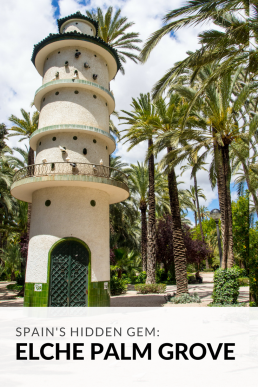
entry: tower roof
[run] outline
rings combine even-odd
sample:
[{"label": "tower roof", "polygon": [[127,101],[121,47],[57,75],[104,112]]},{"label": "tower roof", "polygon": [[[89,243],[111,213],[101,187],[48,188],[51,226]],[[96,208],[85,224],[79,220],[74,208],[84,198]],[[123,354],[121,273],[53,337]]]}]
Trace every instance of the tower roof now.
[{"label": "tower roof", "polygon": [[59,30],[60,33],[61,31],[61,26],[67,21],[71,19],[81,19],[89,22],[95,27],[96,31],[96,37],[98,34],[98,21],[95,20],[89,17],[82,15],[80,11],[79,11],[75,13],[67,16],[63,18],[57,19],[58,26]]},{"label": "tower roof", "polygon": [[[113,77],[117,71],[121,68],[121,64],[117,50],[104,41],[99,37],[95,37],[90,35],[84,34],[75,31],[73,32],[69,32],[61,34],[54,34],[50,33],[47,37],[34,46],[31,60],[36,68],[36,56],[43,48],[56,42],[60,42],[60,43],[64,42],[68,40],[73,41],[78,41],[89,42],[94,44],[102,48],[110,53],[115,60],[116,66],[116,70]],[[41,72],[40,73],[42,76]]]}]

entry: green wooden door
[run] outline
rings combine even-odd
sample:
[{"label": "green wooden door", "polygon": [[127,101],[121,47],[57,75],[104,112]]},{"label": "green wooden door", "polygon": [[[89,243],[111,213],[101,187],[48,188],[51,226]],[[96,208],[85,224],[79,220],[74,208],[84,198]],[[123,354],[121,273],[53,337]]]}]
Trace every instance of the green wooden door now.
[{"label": "green wooden door", "polygon": [[85,307],[88,303],[88,275],[89,253],[85,246],[78,241],[68,239],[58,244],[53,250],[51,254],[50,292],[49,302],[49,306],[56,307]]}]

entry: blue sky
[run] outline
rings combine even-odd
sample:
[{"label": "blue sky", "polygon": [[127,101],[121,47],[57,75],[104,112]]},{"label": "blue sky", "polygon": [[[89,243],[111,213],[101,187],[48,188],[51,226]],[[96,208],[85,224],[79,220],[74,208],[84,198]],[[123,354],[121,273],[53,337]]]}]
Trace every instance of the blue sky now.
[{"label": "blue sky", "polygon": [[[1,89],[0,100],[0,121],[10,125],[8,118],[11,114],[20,115],[20,109],[33,110],[30,106],[36,89],[41,85],[41,78],[30,61],[33,46],[43,39],[50,33],[57,33],[56,19],[80,11],[83,15],[87,9],[111,6],[122,9],[122,15],[127,16],[129,21],[134,21],[135,25],[130,30],[139,32],[142,40],[146,41],[150,34],[162,26],[162,18],[170,9],[182,6],[184,0],[158,0],[114,0],[107,1],[99,0],[84,1],[74,0],[9,0],[1,10],[0,19],[0,30],[2,38],[0,42],[0,50],[3,57],[8,57],[8,61],[0,61],[0,84]],[[187,51],[198,49],[198,34],[204,30],[209,29],[210,25],[183,28],[175,35],[165,36],[153,51],[145,65],[137,65],[130,61],[125,64],[125,75],[118,74],[115,80],[111,82],[111,89],[114,93],[116,100],[116,110],[129,110],[132,97],[137,98],[140,93],[147,93],[166,71],[177,61],[184,59]],[[205,171],[200,171],[197,176],[199,186],[203,188],[207,201],[200,200],[200,205],[206,205],[209,209],[218,208],[217,190],[212,190],[209,182],[208,175]],[[131,151],[127,153],[127,146],[118,142],[116,152],[124,161],[135,164],[137,160],[144,161],[147,145],[141,144]],[[180,188],[189,188],[193,183],[190,179],[190,171],[179,179],[184,181]],[[10,146],[24,146],[23,143],[18,143],[18,139],[12,138]],[[232,184],[232,198],[236,200],[236,191]],[[189,214],[189,218],[193,221],[193,214]],[[180,174],[179,168],[176,174]],[[159,155],[158,160],[163,156]]]}]

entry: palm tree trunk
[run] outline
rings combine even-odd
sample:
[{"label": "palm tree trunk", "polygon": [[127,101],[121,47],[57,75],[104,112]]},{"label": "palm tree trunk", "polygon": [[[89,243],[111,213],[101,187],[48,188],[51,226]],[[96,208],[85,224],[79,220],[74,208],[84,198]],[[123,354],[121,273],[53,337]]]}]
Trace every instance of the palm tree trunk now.
[{"label": "palm tree trunk", "polygon": [[[205,241],[204,235],[202,227],[202,222],[200,212],[199,202],[198,195],[198,188],[196,174],[194,176],[194,183],[196,199],[196,203],[198,216],[199,224],[202,240],[204,243]],[[206,257],[206,269],[208,269],[209,268],[208,257]]]},{"label": "palm tree trunk", "polygon": [[222,266],[223,269],[229,268],[233,266],[234,264],[233,241],[232,222],[231,195],[230,194],[230,175],[229,152],[229,148],[227,144],[223,146],[224,147],[219,146],[219,153],[220,153],[217,179],[218,185],[219,199],[221,214],[221,220],[223,225],[222,232],[223,249]]},{"label": "palm tree trunk", "polygon": [[34,151],[30,146],[29,150],[28,159],[28,165],[33,165],[34,163]]},{"label": "palm tree trunk", "polygon": [[[180,211],[176,178],[175,169],[172,167],[168,175],[168,184],[170,200],[171,214],[172,219],[173,241],[173,248],[175,268],[175,272],[177,288],[177,295],[188,293],[187,268],[186,251],[184,243],[181,222]],[[170,146],[167,150],[168,154],[172,149]]]},{"label": "palm tree trunk", "polygon": [[[148,160],[149,176],[149,195],[148,200],[149,198],[148,224],[147,247],[147,274],[146,283],[149,284],[155,283],[156,259],[156,233],[155,210],[155,184],[154,161],[154,155],[152,154]],[[153,143],[152,139],[148,139],[148,148],[152,147]]]},{"label": "palm tree trunk", "polygon": [[[194,211],[195,225],[196,229],[197,227],[197,213],[198,212]],[[197,201],[193,200],[193,203],[196,208],[196,202]]]},{"label": "palm tree trunk", "polygon": [[142,270],[146,272],[147,272],[147,225],[146,214],[147,206],[145,202],[142,202],[140,205],[141,217],[141,246],[142,266]]}]

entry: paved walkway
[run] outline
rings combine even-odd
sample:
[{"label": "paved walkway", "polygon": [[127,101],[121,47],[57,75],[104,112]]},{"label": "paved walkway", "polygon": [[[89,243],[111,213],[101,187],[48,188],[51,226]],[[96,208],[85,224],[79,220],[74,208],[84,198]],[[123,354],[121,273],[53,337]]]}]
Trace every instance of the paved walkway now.
[{"label": "paved walkway", "polygon": [[[205,307],[212,301],[213,281],[213,273],[201,273],[203,280],[203,284],[189,284],[189,293],[197,293],[201,299],[202,303],[182,304],[164,304],[165,302],[164,296],[167,293],[173,294],[176,290],[176,285],[168,285],[165,294],[152,294],[140,295],[134,290],[128,290],[126,294],[111,297],[111,307],[163,307],[161,306],[170,307]],[[15,282],[0,282],[0,307],[23,307],[23,298],[16,296],[18,292],[9,290],[7,289],[7,285]],[[240,291],[238,301],[241,302],[249,302],[249,287],[240,287]]]}]

